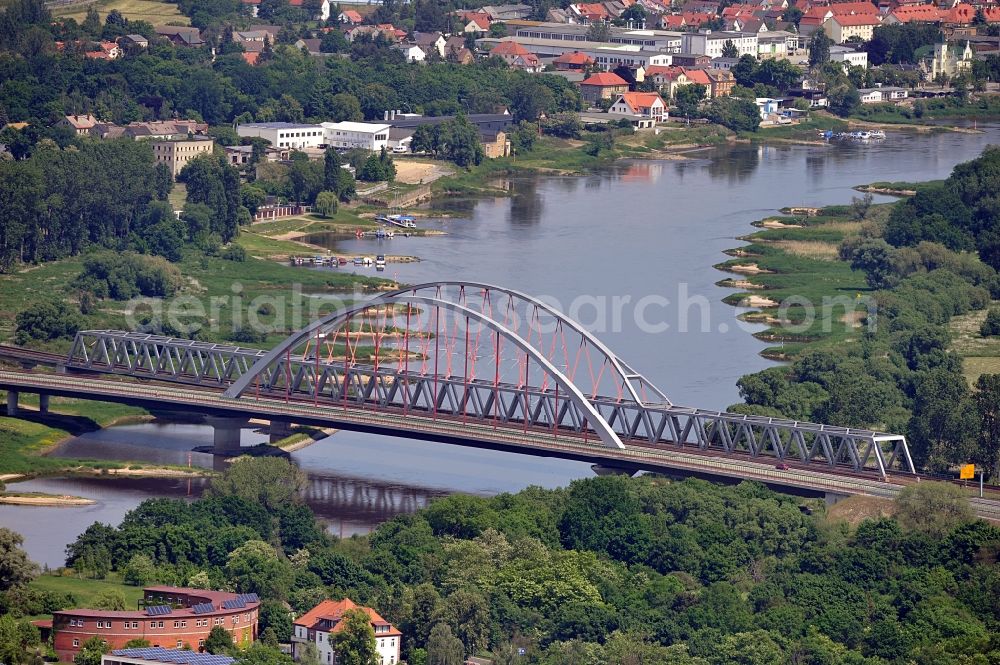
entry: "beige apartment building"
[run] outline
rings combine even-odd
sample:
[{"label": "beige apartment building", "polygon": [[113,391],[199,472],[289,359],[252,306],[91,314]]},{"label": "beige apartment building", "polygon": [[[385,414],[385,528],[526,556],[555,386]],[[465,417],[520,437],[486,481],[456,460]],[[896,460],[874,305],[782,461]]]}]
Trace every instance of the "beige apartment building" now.
[{"label": "beige apartment building", "polygon": [[211,137],[197,136],[183,139],[173,140],[156,140],[152,142],[153,151],[156,163],[165,163],[170,170],[172,177],[176,180],[178,174],[188,162],[201,155],[212,153],[214,142]]}]

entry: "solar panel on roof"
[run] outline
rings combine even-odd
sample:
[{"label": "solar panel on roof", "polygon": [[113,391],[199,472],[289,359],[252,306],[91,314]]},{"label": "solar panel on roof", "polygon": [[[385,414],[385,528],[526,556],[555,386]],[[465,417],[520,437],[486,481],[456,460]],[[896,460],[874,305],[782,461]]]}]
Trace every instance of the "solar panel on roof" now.
[{"label": "solar panel on roof", "polygon": [[225,609],[240,609],[245,607],[246,603],[241,598],[237,597],[236,599],[232,599],[223,601],[222,607]]},{"label": "solar panel on roof", "polygon": [[154,616],[165,615],[171,613],[172,609],[170,606],[164,605],[160,605],[158,606],[152,606],[146,607],[146,612],[148,616]]},{"label": "solar panel on roof", "polygon": [[201,603],[193,606],[192,609],[195,614],[200,614],[214,611],[214,607],[212,603]]},{"label": "solar panel on roof", "polygon": [[255,593],[248,593],[246,594],[242,594],[236,597],[238,602],[249,603],[254,603],[259,602],[259,596]]}]

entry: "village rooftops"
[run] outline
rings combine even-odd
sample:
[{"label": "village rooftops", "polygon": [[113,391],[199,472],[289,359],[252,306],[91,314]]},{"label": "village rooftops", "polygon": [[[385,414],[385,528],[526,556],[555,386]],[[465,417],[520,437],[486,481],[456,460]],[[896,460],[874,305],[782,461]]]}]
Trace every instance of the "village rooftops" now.
[{"label": "village rooftops", "polygon": [[294,621],[294,625],[303,626],[310,630],[319,629],[334,633],[344,629],[341,620],[346,612],[353,610],[360,610],[367,614],[376,633],[376,637],[402,636],[402,633],[371,608],[359,606],[348,598],[337,601],[325,600]]},{"label": "village rooftops", "polygon": [[588,78],[581,82],[581,85],[594,86],[627,86],[628,82],[613,72],[600,72],[592,75]]}]

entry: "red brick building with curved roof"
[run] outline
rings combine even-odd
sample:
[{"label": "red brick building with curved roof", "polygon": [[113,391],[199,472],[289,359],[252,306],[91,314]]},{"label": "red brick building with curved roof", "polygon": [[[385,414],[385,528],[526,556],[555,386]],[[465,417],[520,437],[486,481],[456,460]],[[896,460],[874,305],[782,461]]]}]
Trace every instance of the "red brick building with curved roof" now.
[{"label": "red brick building with curved roof", "polygon": [[116,649],[123,648],[130,640],[145,639],[154,647],[199,649],[214,626],[222,626],[231,633],[235,644],[248,647],[257,636],[260,601],[255,594],[243,594],[166,586],[153,586],[144,588],[144,596],[138,609],[130,611],[111,611],[88,609],[69,609],[53,613],[53,645],[60,660],[71,662],[85,642],[98,635]]}]

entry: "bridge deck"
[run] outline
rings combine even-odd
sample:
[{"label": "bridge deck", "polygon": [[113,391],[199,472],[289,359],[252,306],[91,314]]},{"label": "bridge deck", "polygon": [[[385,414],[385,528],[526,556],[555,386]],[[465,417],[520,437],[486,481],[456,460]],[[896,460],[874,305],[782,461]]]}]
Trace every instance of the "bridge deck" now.
[{"label": "bridge deck", "polygon": [[[135,404],[148,407],[182,407],[196,412],[226,415],[283,418],[297,422],[441,441],[461,445],[488,447],[537,455],[560,457],[634,470],[692,473],[730,479],[756,480],[773,486],[819,492],[892,498],[912,479],[901,476],[889,482],[837,470],[826,472],[804,468],[777,469],[772,464],[714,456],[703,452],[648,445],[627,445],[623,450],[602,447],[598,441],[562,433],[521,431],[411,412],[406,414],[378,412],[347,406],[288,401],[267,397],[234,399],[226,398],[217,390],[136,383],[72,376],[9,371],[0,371],[0,388],[44,393],[55,395]],[[981,516],[1000,521],[1000,501],[973,499],[974,507]]]}]

